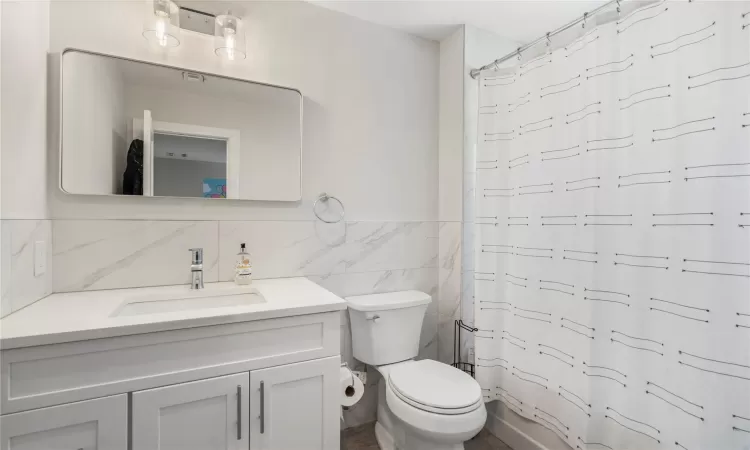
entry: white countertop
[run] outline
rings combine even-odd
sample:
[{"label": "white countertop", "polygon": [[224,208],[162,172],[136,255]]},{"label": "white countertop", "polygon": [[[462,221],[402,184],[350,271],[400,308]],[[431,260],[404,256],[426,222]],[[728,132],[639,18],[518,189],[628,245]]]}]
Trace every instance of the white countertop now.
[{"label": "white countertop", "polygon": [[[255,280],[251,286],[235,286],[232,282],[208,283],[204,291],[191,291],[188,286],[170,286],[79,292],[53,294],[0,320],[0,349],[8,349],[178,329],[336,311],[347,309],[345,301],[306,278]],[[117,316],[123,305],[136,301],[177,298],[184,295],[196,296],[198,292],[204,292],[207,298],[219,292],[234,296],[249,293],[250,288],[255,288],[264,298],[266,302],[235,306],[223,306],[139,315]]]}]

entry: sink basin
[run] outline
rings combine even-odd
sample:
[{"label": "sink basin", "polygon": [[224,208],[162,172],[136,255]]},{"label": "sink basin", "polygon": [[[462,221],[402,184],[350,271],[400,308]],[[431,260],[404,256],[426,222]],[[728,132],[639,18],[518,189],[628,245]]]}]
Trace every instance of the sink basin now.
[{"label": "sink basin", "polygon": [[265,302],[264,298],[256,289],[235,287],[229,289],[177,290],[148,296],[144,295],[134,297],[123,302],[111,315],[112,317],[167,313],[194,310],[227,307],[246,306]]}]

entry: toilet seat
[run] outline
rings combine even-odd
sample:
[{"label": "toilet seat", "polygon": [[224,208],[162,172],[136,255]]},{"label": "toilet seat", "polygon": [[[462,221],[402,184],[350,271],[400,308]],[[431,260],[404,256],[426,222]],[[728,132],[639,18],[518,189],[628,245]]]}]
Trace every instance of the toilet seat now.
[{"label": "toilet seat", "polygon": [[472,377],[460,370],[446,364],[431,360],[411,361],[395,365],[389,369],[387,379],[388,389],[401,400],[411,406],[425,412],[444,415],[457,415],[470,413],[483,405],[482,395],[480,386]]},{"label": "toilet seat", "polygon": [[[450,414],[430,412],[405,401],[386,382],[382,387],[388,409],[395,417],[408,426],[411,432],[421,436],[429,441],[440,442],[464,442],[478,433],[486,423],[487,413],[484,403],[480,400],[478,407],[468,412],[456,414]],[[445,447],[430,445],[432,449]]]}]

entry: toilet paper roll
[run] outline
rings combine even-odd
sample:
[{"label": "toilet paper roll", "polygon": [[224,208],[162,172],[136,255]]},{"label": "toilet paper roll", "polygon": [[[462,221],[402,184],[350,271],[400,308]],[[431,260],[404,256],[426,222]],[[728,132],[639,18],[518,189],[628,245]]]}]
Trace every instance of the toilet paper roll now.
[{"label": "toilet paper roll", "polygon": [[340,401],[341,405],[347,407],[352,406],[358,402],[362,397],[364,393],[364,386],[360,379],[354,375],[348,367],[340,367]]}]

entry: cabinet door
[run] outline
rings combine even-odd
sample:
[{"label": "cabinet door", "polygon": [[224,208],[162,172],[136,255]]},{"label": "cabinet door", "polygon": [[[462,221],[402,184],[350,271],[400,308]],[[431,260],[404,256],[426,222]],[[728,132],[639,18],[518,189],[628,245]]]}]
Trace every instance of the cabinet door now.
[{"label": "cabinet door", "polygon": [[251,427],[250,450],[339,450],[339,404],[338,380],[340,357],[327,358],[253,371],[250,373],[251,387]]},{"label": "cabinet door", "polygon": [[153,186],[154,146],[154,137],[152,116],[150,110],[144,110],[143,123],[143,181],[142,179],[143,196],[153,196]]},{"label": "cabinet door", "polygon": [[133,450],[246,450],[248,446],[249,377],[247,373],[233,375],[136,392],[132,393],[132,434]]},{"label": "cabinet door", "polygon": [[127,394],[109,397],[6,415],[0,417],[0,450],[128,450],[127,425]]}]

